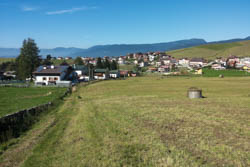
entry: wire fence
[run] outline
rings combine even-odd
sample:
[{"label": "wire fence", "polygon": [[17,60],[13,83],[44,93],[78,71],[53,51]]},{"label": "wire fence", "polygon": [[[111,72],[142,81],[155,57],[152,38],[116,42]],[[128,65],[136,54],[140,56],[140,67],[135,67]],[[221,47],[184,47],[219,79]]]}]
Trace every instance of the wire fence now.
[{"label": "wire fence", "polygon": [[23,81],[17,80],[0,80],[0,87],[17,87],[23,88],[26,87],[24,88],[29,87],[31,86],[30,82]]}]

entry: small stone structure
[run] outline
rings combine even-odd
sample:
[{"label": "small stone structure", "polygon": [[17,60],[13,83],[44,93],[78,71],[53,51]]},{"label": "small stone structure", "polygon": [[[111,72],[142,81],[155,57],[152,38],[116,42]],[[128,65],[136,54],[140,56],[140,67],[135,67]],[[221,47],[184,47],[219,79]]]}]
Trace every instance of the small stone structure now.
[{"label": "small stone structure", "polygon": [[221,74],[220,73],[219,78],[224,78],[224,76],[225,75]]},{"label": "small stone structure", "polygon": [[199,98],[203,98],[202,94],[202,90],[195,87],[191,87],[190,89],[189,87],[187,94],[188,98],[193,99]]}]

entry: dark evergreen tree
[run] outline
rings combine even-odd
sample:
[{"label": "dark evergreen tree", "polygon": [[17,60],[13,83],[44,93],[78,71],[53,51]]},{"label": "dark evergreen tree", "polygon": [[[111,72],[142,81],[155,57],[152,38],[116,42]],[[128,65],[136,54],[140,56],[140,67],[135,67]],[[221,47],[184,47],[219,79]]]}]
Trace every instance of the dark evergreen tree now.
[{"label": "dark evergreen tree", "polygon": [[98,57],[96,65],[97,66],[95,67],[100,69],[104,68],[104,66],[101,58],[99,57]]},{"label": "dark evergreen tree", "polygon": [[88,75],[90,78],[90,80],[93,79],[93,74],[94,68],[93,64],[88,63],[87,65],[88,69],[88,73],[85,75]]},{"label": "dark evergreen tree", "polygon": [[114,59],[111,64],[111,70],[117,70],[118,69],[118,65],[116,61]]},{"label": "dark evergreen tree", "polygon": [[0,65],[0,71],[16,71],[16,62],[14,61],[7,61],[9,62],[4,62],[1,64]]},{"label": "dark evergreen tree", "polygon": [[104,63],[103,64],[103,65],[105,69],[109,69],[110,70],[111,69],[111,65],[108,59],[105,59]]},{"label": "dark evergreen tree", "polygon": [[32,77],[32,72],[40,65],[41,59],[39,55],[38,55],[40,51],[35,42],[33,39],[28,38],[26,41],[26,38],[23,42],[23,45],[21,49],[20,55],[18,56],[16,61],[17,63],[17,75],[18,79],[24,80],[28,77]]},{"label": "dark evergreen tree", "polygon": [[78,65],[83,65],[84,64],[82,58],[81,57],[77,57],[74,61],[75,64]]},{"label": "dark evergreen tree", "polygon": [[49,53],[46,57],[46,59],[50,61],[52,58],[52,57]]},{"label": "dark evergreen tree", "polygon": [[45,58],[42,62],[42,66],[43,65],[49,66],[53,64],[50,60],[46,58],[46,60]]}]

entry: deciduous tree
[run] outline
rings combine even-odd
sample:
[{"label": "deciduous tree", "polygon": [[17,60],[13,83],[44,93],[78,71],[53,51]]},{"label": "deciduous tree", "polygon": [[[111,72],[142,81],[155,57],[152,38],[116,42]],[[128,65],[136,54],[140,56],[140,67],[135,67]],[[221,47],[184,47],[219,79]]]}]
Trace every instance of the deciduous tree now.
[{"label": "deciduous tree", "polygon": [[32,78],[32,72],[40,65],[41,61],[41,59],[39,55],[39,49],[36,44],[34,40],[30,38],[26,39],[23,41],[23,45],[21,49],[20,55],[17,58],[17,75],[18,79],[24,80],[28,77]]},{"label": "deciduous tree", "polygon": [[78,65],[83,65],[84,64],[82,58],[81,57],[77,57],[74,61],[75,64]]}]

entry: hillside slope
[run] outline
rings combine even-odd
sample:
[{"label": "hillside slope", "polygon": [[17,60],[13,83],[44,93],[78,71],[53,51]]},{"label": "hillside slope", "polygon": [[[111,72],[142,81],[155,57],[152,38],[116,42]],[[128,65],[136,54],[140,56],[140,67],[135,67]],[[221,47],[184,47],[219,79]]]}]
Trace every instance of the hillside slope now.
[{"label": "hillside slope", "polygon": [[250,40],[246,41],[238,42],[231,43],[217,44],[211,44],[198,46],[184,49],[174,50],[166,53],[175,57],[176,58],[186,58],[201,57],[209,60],[213,59],[217,57],[228,57],[229,55],[233,55],[237,56],[242,57],[250,56]]}]

